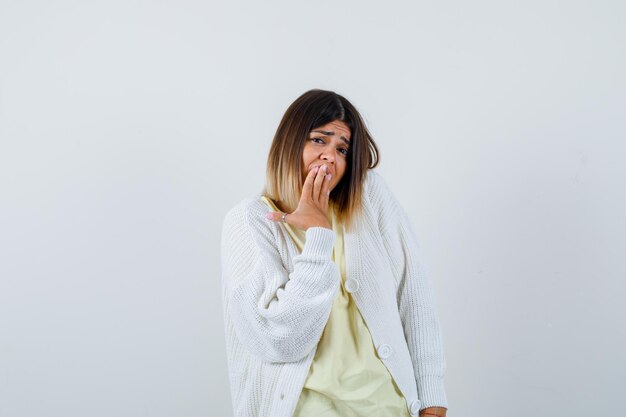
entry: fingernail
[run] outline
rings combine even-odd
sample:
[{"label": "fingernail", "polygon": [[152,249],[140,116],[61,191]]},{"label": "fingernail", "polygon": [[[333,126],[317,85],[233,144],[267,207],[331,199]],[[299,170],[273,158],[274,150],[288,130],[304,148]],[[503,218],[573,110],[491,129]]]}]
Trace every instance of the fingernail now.
[{"label": "fingernail", "polygon": [[271,220],[273,216],[272,215],[271,213],[267,213],[266,216],[266,218]]},{"label": "fingernail", "polygon": [[327,169],[326,165],[322,165],[322,170],[324,171],[328,170]]},{"label": "fingernail", "polygon": [[331,176],[333,175],[329,174],[327,176],[326,174],[326,179],[329,180],[333,177]]}]

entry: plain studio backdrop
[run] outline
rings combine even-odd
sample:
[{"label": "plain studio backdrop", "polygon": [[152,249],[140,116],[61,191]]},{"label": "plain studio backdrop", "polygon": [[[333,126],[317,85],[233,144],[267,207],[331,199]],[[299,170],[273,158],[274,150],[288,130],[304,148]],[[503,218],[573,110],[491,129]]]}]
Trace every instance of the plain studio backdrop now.
[{"label": "plain studio backdrop", "polygon": [[219,246],[223,216],[231,206],[262,189],[267,152],[279,121],[290,102],[310,88],[332,89],[352,101],[363,114],[381,150],[380,172],[410,215],[432,271],[448,363],[447,384],[450,417],[493,417],[622,415],[626,377],[626,117],[626,6],[621,1],[407,1],[403,2],[183,1],[0,1],[0,417],[191,417],[228,416],[232,413],[223,330]]}]

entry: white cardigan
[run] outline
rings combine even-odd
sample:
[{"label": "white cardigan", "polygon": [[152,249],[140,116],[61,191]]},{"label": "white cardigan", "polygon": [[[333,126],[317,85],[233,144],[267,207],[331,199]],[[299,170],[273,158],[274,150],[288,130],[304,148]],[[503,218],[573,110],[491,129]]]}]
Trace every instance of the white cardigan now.
[{"label": "white cardigan", "polygon": [[[241,201],[228,211],[223,222],[221,246],[223,310],[232,404],[235,417],[291,417],[296,405],[340,285],[340,271],[331,258],[336,235],[333,230],[322,227],[311,227],[306,230],[306,242],[300,254],[283,224],[264,218],[271,209],[261,199],[258,193]],[[412,415],[418,415],[420,409],[436,406],[448,407],[444,384],[446,365],[436,303],[429,271],[425,263],[410,219],[380,174],[370,169],[367,173],[363,203],[364,219],[355,231],[344,234],[346,277],[346,284],[369,329],[379,356],[402,392]]]}]

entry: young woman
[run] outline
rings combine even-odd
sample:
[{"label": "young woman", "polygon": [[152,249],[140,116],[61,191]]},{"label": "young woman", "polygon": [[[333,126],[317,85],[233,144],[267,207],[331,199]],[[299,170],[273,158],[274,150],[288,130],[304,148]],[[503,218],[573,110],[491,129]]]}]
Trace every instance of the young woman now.
[{"label": "young woman", "polygon": [[269,152],[265,187],[261,192],[244,199],[229,210],[224,220],[222,234],[222,268],[223,302],[230,383],[235,416],[258,417],[377,417],[446,416],[447,405],[444,380],[446,365],[433,288],[409,217],[380,175],[372,169],[378,164],[378,149],[356,108],[342,96],[330,91],[315,89],[303,94],[288,108],[279,125]]}]

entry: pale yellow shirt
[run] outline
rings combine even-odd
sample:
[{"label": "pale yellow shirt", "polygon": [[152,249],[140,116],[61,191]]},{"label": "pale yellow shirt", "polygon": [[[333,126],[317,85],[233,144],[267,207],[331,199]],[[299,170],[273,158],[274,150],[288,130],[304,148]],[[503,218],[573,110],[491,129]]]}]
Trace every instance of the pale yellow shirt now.
[{"label": "pale yellow shirt", "polygon": [[[343,239],[343,226],[338,223],[334,211],[330,210],[332,228],[337,237],[333,248],[333,261],[338,265],[341,276],[341,285],[320,340],[306,380],[294,413],[292,417],[410,417],[406,401],[383,362],[379,359],[370,333],[350,293],[344,288],[345,276],[345,263]],[[305,231],[291,225],[283,223],[300,252],[305,244]],[[260,197],[273,211],[279,211],[273,201],[265,196]]]}]

